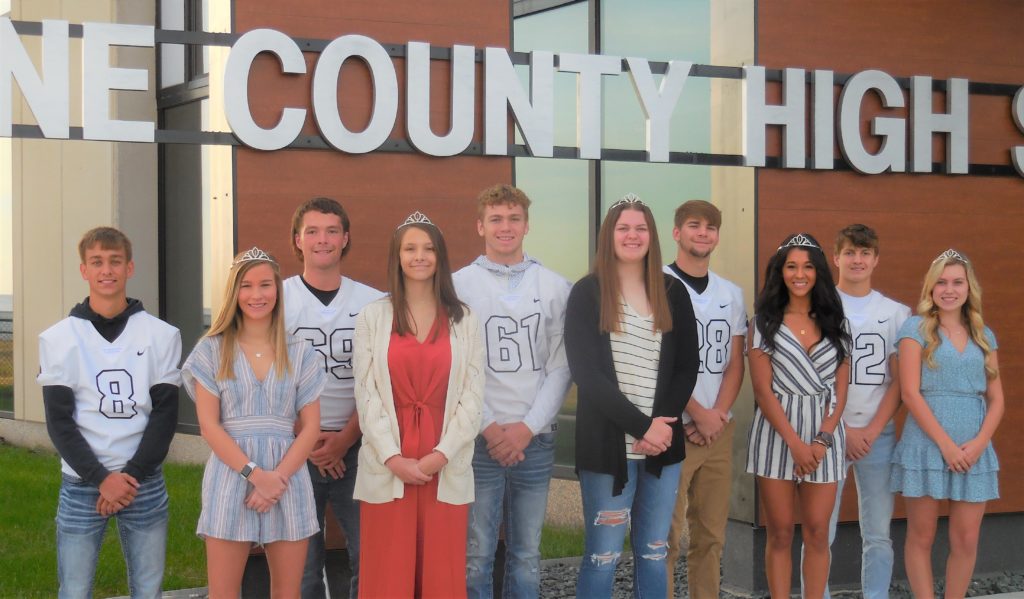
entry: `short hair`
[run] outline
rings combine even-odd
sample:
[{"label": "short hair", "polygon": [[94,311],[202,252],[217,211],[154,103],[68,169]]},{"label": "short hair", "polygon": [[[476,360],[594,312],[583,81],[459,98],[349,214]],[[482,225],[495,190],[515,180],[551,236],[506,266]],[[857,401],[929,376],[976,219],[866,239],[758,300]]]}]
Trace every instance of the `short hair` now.
[{"label": "short hair", "polygon": [[352,237],[350,229],[350,220],[348,214],[339,202],[331,198],[325,197],[315,197],[302,203],[295,211],[292,219],[290,243],[293,252],[300,261],[305,261],[302,252],[295,243],[295,237],[300,234],[304,215],[309,212],[315,211],[327,214],[335,214],[340,218],[343,230],[349,236],[347,245],[341,249],[341,258],[345,257],[352,247]]},{"label": "short hair", "polygon": [[874,229],[866,225],[860,224],[852,224],[839,231],[836,238],[834,253],[839,254],[847,243],[856,248],[863,248],[872,249],[876,255],[879,253],[879,242],[877,234]]},{"label": "short hair", "polygon": [[478,196],[478,218],[482,219],[486,208],[499,205],[519,206],[523,207],[524,215],[528,221],[529,218],[529,208],[532,202],[527,195],[520,189],[511,185],[505,184],[497,184],[483,190]]},{"label": "short hair", "polygon": [[674,228],[681,228],[688,218],[696,218],[705,220],[711,225],[717,228],[721,228],[722,216],[721,210],[708,201],[695,199],[683,203],[676,209],[674,219]]},{"label": "short hair", "polygon": [[84,265],[85,259],[86,251],[99,243],[101,249],[106,250],[123,250],[127,261],[132,261],[132,244],[128,237],[121,231],[115,228],[107,226],[102,226],[88,230],[82,237],[78,245],[78,250],[81,261]]}]

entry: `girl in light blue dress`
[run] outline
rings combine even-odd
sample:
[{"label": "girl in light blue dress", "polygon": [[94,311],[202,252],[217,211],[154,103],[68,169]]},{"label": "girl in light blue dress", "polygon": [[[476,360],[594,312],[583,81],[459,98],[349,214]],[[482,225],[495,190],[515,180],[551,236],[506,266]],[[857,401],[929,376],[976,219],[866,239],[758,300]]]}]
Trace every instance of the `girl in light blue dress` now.
[{"label": "girl in light blue dress", "polygon": [[264,252],[255,248],[235,257],[221,309],[205,337],[200,340],[182,368],[184,386],[194,400],[202,435],[213,450],[205,469],[202,490],[202,508],[196,533],[205,539],[210,597],[238,597],[248,553],[254,544],[265,548],[270,571],[272,597],[298,596],[309,537],[319,531],[311,484],[305,461],[319,434],[319,395],[326,381],[322,363],[308,342],[286,336],[283,325],[282,284],[277,263]]},{"label": "girl in light blue dress", "polygon": [[946,569],[945,597],[964,597],[975,565],[979,532],[987,501],[998,498],[998,461],[990,441],[1004,413],[1004,397],[999,375],[996,338],[982,321],[981,292],[971,262],[954,250],[948,250],[934,260],[926,276],[916,316],[907,319],[899,333],[899,363],[902,399],[911,413],[894,453],[890,487],[905,497],[908,521],[904,560],[914,597],[934,598],[931,552],[937,525],[940,500],[949,500],[949,536],[950,552]]}]

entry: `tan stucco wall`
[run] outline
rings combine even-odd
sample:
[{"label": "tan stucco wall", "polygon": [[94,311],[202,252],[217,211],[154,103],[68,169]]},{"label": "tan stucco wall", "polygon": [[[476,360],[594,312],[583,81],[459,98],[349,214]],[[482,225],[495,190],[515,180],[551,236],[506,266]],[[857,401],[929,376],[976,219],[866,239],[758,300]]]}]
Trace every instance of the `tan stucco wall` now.
[{"label": "tan stucco wall", "polygon": [[[70,307],[87,295],[87,289],[78,272],[77,242],[83,232],[92,226],[113,225],[123,229],[133,241],[136,273],[128,288],[130,296],[137,297],[153,310],[157,308],[157,151],[155,145],[100,142],[12,139],[14,337],[15,391],[15,418],[41,422],[44,416],[40,390],[34,381],[38,368],[37,337],[40,332],[66,315]],[[14,0],[10,11],[14,20],[64,19],[72,23],[103,22],[154,24],[156,3],[120,1]],[[115,92],[111,102],[112,117],[137,120],[156,120],[154,50],[145,49],[116,50],[114,60],[118,66],[147,69],[150,73],[149,92]],[[69,47],[71,126],[81,126],[81,39],[72,39]],[[35,124],[30,108],[23,101],[14,103],[14,123]],[[21,37],[38,64],[40,37]]]}]

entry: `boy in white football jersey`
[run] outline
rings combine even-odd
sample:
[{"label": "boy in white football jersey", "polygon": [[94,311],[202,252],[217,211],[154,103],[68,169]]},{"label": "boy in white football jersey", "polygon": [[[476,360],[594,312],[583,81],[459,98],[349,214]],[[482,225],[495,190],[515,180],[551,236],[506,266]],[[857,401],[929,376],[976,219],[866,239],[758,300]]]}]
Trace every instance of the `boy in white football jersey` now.
[{"label": "boy in white football jersey", "polygon": [[482,431],[477,438],[473,462],[476,500],[470,507],[467,546],[467,588],[469,598],[492,597],[493,570],[499,527],[504,520],[506,552],[503,597],[537,597],[539,593],[539,547],[554,457],[556,417],[571,382],[562,340],[567,299],[571,284],[524,253],[522,240],[528,231],[529,198],[520,190],[508,185],[497,185],[483,191],[478,198],[478,232],[485,242],[485,254],[453,275],[458,297],[469,305],[483,326],[487,354]]},{"label": "boy in white football jersey", "polygon": [[161,469],[177,424],[181,340],[178,330],[145,312],[140,301],[126,297],[126,284],[134,270],[130,240],[120,231],[106,226],[87,231],[79,243],[80,273],[89,286],[89,297],[71,310],[70,315],[39,335],[40,372],[37,379],[42,386],[48,433],[62,460],[62,479],[56,520],[59,598],[91,597],[97,558],[109,517],[116,517],[133,597],[160,597],[164,569],[168,515],[168,498]]},{"label": "boy in white football jersey", "polygon": [[322,599],[326,592],[324,580],[325,548],[324,538],[326,506],[329,502],[346,538],[351,575],[349,597],[358,597],[359,547],[359,508],[353,497],[361,435],[355,411],[354,384],[351,362],[355,318],[365,305],[383,296],[379,291],[341,275],[341,261],[351,248],[350,220],[342,206],[332,198],[317,197],[300,204],[293,215],[291,232],[293,249],[303,264],[303,273],[284,280],[285,328],[289,334],[307,339],[322,357],[329,382],[320,396],[321,434],[307,462],[312,483],[321,532],[310,539],[302,584],[302,597]]},{"label": "boy in white football jersey", "polygon": [[669,539],[669,551],[667,559],[668,598],[674,595],[674,567],[680,553],[679,545],[685,521],[689,526],[689,545],[687,555],[688,583],[691,597],[701,599],[719,597],[721,556],[724,545],[730,499],[732,468],[732,446],[735,424],[730,410],[738,395],[744,372],[743,344],[748,325],[741,288],[709,271],[710,258],[719,241],[721,210],[705,200],[691,200],[679,206],[675,214],[673,236],[678,246],[676,261],[664,267],[664,271],[684,282],[694,307],[700,343],[700,368],[696,385],[683,414],[686,449]]},{"label": "boy in white football jersey", "polygon": [[[876,231],[862,224],[853,224],[841,230],[837,236],[833,259],[839,273],[837,288],[851,329],[853,344],[847,402],[843,417],[846,433],[847,459],[855,472],[859,503],[859,516],[862,541],[862,592],[866,599],[887,598],[894,560],[890,531],[890,522],[893,509],[893,495],[889,490],[890,463],[896,442],[894,416],[900,404],[898,369],[896,365],[897,333],[910,314],[909,308],[882,295],[871,288],[871,278],[879,259],[879,243]],[[834,540],[840,503],[837,497],[830,526],[830,543]],[[845,478],[839,481],[838,498],[842,494]]]}]

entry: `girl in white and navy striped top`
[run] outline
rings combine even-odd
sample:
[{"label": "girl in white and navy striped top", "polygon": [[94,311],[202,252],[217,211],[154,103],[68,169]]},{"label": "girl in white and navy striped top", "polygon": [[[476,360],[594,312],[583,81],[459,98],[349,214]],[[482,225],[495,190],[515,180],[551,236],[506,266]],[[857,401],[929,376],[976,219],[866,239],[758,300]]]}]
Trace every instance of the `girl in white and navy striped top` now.
[{"label": "girl in white and navy striped top", "polygon": [[837,483],[845,474],[845,438],[841,420],[849,374],[849,334],[845,328],[842,306],[821,248],[811,235],[801,234],[788,237],[769,261],[763,289],[757,300],[748,353],[756,404],[748,447],[747,471],[756,475],[767,532],[767,577],[772,597],[788,597],[791,589],[791,545],[797,513],[795,499],[799,496],[804,547],[803,574],[804,597],[822,598],[828,576],[830,556],[828,538],[829,522],[836,499]]},{"label": "girl in white and navy striped top", "polygon": [[667,541],[684,447],[680,416],[693,388],[699,367],[696,324],[689,296],[679,281],[661,272],[657,236],[651,210],[632,195],[612,205],[599,232],[594,272],[577,282],[570,293],[566,313],[565,345],[570,370],[577,385],[576,466],[581,483],[585,525],[585,547],[577,587],[577,597],[610,597],[615,569],[628,528],[633,546],[647,548],[636,553],[634,590],[637,596],[665,597]]}]

